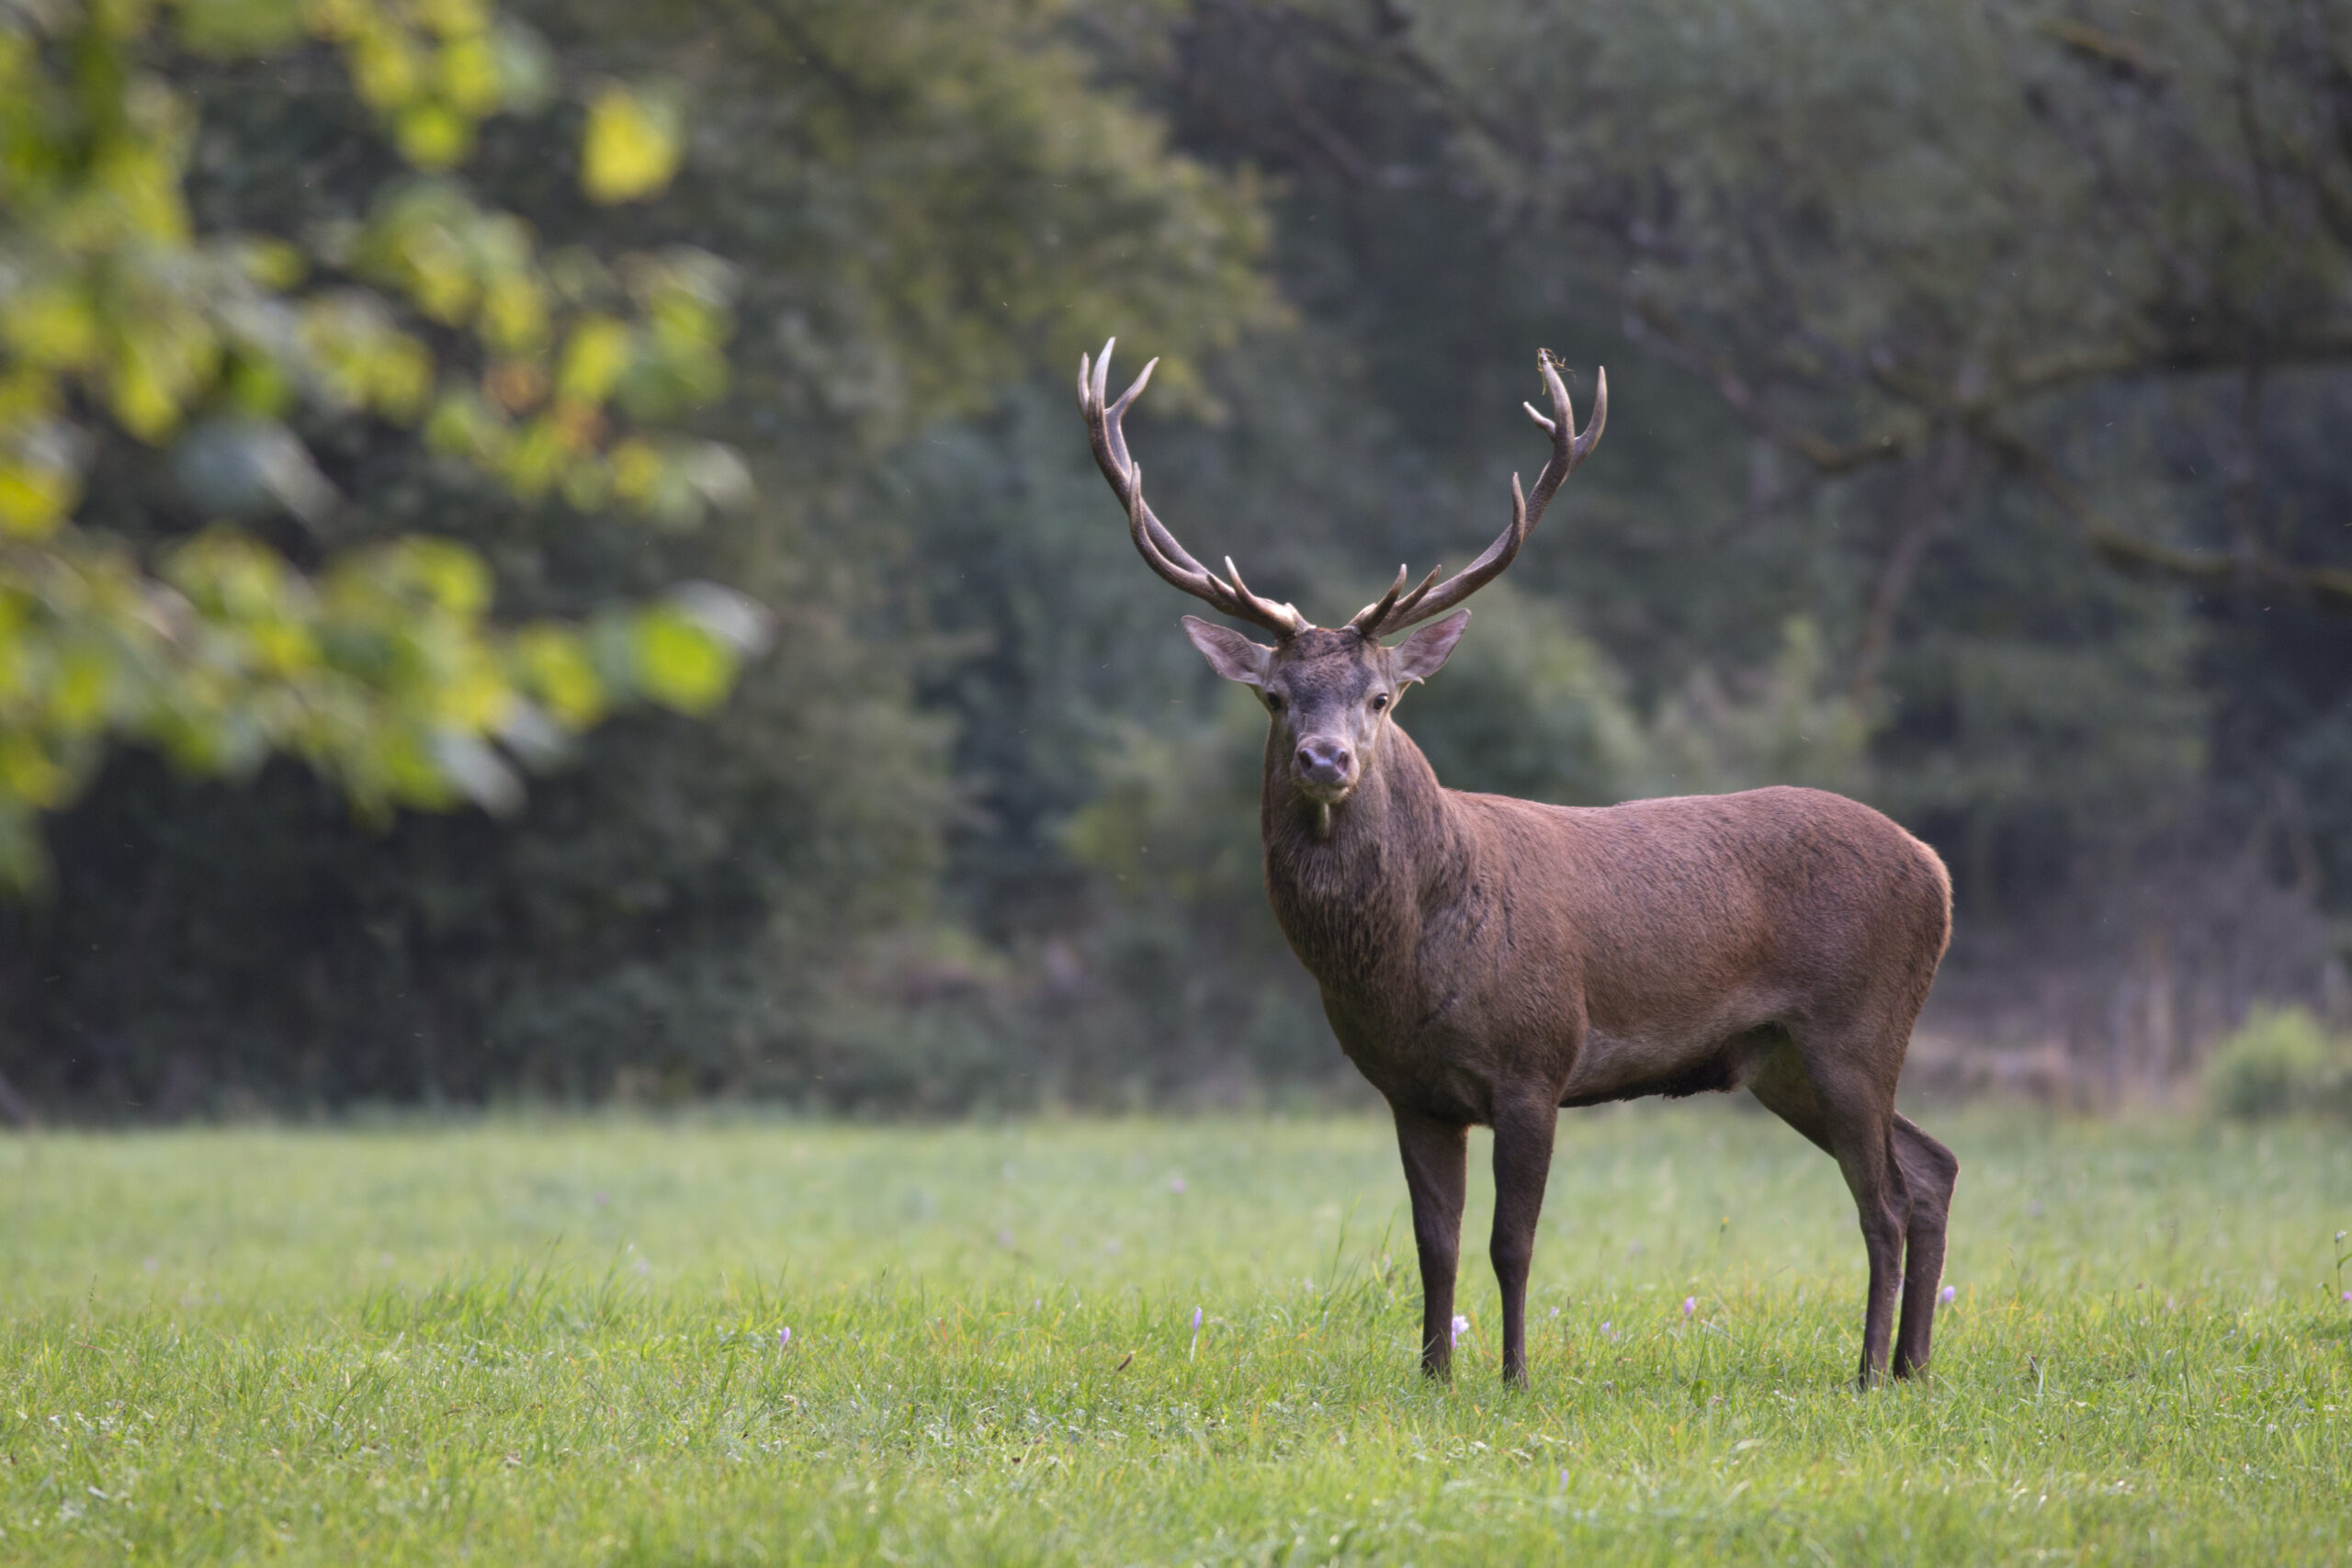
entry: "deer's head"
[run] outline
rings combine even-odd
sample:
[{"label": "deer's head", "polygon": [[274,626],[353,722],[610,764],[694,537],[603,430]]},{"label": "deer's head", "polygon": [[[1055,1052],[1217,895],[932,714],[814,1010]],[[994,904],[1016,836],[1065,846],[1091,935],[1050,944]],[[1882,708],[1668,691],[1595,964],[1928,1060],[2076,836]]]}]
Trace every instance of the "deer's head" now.
[{"label": "deer's head", "polygon": [[[1539,354],[1539,366],[1554,411],[1548,417],[1527,404],[1528,415],[1552,437],[1553,452],[1530,497],[1512,476],[1512,523],[1465,571],[1442,581],[1438,568],[1409,590],[1404,567],[1386,593],[1339,628],[1317,628],[1292,605],[1266,600],[1250,591],[1228,556],[1223,578],[1198,564],[1152,513],[1143,497],[1142,476],[1125,442],[1121,418],[1148,384],[1155,359],[1114,402],[1106,400],[1113,339],[1096,361],[1081,356],[1078,391],[1099,467],[1128,513],[1132,539],[1148,563],[1163,578],[1227,615],[1254,624],[1276,637],[1272,647],[1194,616],[1182,617],[1185,632],[1220,675],[1252,688],[1267,709],[1292,784],[1301,796],[1327,807],[1347,798],[1371,766],[1401,690],[1442,668],[1466,627],[1470,613],[1454,607],[1507,570],[1557,489],[1596,446],[1606,422],[1606,370],[1598,375],[1593,412],[1584,432],[1575,431],[1568,393],[1549,352]],[[1417,625],[1420,628],[1392,647],[1381,637]]]}]

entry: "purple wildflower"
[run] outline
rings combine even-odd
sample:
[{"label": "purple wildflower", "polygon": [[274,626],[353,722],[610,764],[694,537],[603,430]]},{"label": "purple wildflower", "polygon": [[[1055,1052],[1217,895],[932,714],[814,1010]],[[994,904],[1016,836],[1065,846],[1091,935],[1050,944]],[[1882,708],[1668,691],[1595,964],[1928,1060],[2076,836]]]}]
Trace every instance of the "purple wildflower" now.
[{"label": "purple wildflower", "polygon": [[1188,1359],[1196,1357],[1198,1340],[1203,1321],[1203,1309],[1197,1304],[1191,1319],[1192,1337],[1191,1346],[1188,1351]]},{"label": "purple wildflower", "polygon": [[1944,1285],[1939,1292],[1939,1299],[1940,1303],[1947,1304],[1951,1303],[1956,1300],[1957,1293],[1956,1287],[1950,1285]]},{"label": "purple wildflower", "polygon": [[1457,1315],[1452,1319],[1452,1330],[1449,1345],[1458,1344],[1459,1337],[1470,1328],[1470,1324],[1466,1316]]},{"label": "purple wildflower", "polygon": [[1681,1313],[1685,1319],[1690,1318],[1695,1312],[1697,1303],[1694,1297],[1686,1297],[1681,1305]]},{"label": "purple wildflower", "polygon": [[1169,1190],[1172,1193],[1181,1195],[1187,1190],[1187,1181],[1181,1174],[1170,1178],[1169,1184]]},{"label": "purple wildflower", "polygon": [[779,1330],[777,1341],[780,1352],[788,1348],[792,1336],[792,1331],[789,1326],[782,1326]]}]

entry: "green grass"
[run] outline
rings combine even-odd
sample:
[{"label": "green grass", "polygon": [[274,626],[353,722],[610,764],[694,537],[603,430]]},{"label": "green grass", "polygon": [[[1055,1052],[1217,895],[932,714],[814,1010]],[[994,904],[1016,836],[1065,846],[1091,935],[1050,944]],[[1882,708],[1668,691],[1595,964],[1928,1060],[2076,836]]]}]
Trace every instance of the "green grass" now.
[{"label": "green grass", "polygon": [[1930,1113],[1964,1164],[1933,1382],[1856,1395],[1861,1246],[1834,1167],[1773,1122],[1719,1105],[1567,1115],[1536,1261],[1531,1393],[1499,1387],[1480,1175],[1463,1306],[1473,1321],[1452,1386],[1426,1386],[1412,1369],[1418,1291],[1388,1131],[1373,1121],[1087,1122],[916,1130],[707,1120],[667,1124],[516,1121],[447,1128],[38,1136],[0,1141],[0,1560],[22,1562],[979,1562],[2352,1561],[2352,1308],[2339,1300],[2335,1232],[2352,1225],[2352,1138],[2317,1126],[2254,1132]]}]

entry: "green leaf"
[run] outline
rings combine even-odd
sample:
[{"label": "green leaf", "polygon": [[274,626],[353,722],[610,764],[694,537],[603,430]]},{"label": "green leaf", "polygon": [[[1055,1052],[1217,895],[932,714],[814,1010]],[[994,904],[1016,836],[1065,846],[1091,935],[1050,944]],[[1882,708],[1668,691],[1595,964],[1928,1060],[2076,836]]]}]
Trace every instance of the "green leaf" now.
[{"label": "green leaf", "polygon": [[670,101],[614,82],[601,88],[592,99],[583,140],[582,178],[582,187],[593,200],[609,204],[639,199],[660,192],[673,176],[684,152],[680,115]]},{"label": "green leaf", "polygon": [[650,699],[691,715],[707,713],[723,700],[732,681],[738,662],[732,650],[682,607],[663,604],[643,612],[637,619],[634,640],[639,685]]}]

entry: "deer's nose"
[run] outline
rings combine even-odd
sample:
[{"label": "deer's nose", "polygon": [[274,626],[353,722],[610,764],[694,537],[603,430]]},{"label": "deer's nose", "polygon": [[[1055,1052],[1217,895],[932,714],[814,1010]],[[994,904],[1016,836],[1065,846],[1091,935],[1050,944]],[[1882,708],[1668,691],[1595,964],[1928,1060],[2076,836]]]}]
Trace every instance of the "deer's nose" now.
[{"label": "deer's nose", "polygon": [[1345,742],[1337,739],[1311,738],[1301,742],[1296,753],[1296,766],[1301,776],[1307,781],[1323,784],[1338,784],[1345,782],[1349,775],[1352,761],[1351,750]]}]

